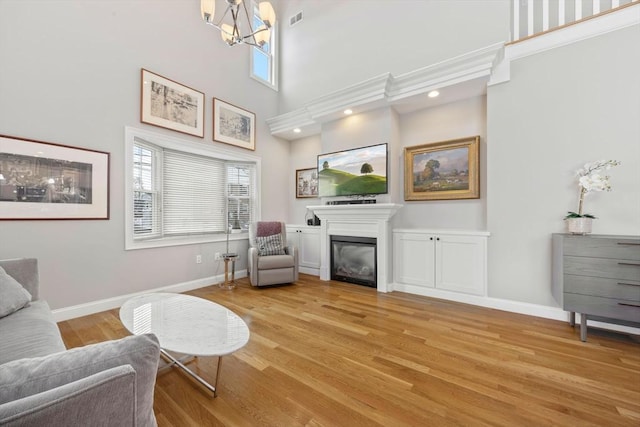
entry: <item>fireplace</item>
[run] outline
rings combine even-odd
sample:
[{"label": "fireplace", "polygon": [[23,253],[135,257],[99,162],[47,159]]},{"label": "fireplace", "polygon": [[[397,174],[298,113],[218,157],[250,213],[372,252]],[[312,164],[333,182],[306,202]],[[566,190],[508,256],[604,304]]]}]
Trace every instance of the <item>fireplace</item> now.
[{"label": "fireplace", "polygon": [[331,280],[331,236],[367,237],[376,239],[376,259],[375,266],[376,284],[378,292],[389,292],[393,290],[390,286],[392,279],[391,261],[392,257],[392,247],[390,223],[390,219],[402,206],[397,204],[383,203],[370,204],[328,205],[307,206],[311,211],[321,219],[320,231],[320,280]]},{"label": "fireplace", "polygon": [[375,288],[377,287],[377,270],[376,266],[377,254],[377,249],[376,238],[366,237],[344,236],[330,235],[331,280],[342,281]]}]

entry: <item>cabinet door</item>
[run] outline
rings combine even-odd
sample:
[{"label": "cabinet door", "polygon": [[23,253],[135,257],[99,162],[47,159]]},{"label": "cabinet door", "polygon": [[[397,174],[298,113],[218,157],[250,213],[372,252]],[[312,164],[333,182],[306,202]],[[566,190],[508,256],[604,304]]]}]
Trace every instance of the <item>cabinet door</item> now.
[{"label": "cabinet door", "polygon": [[294,246],[299,248],[300,247],[299,238],[300,233],[297,231],[300,229],[291,227],[286,227],[287,240],[286,244],[288,245],[286,246]]},{"label": "cabinet door", "polygon": [[436,237],[435,263],[436,279],[436,288],[477,295],[485,295],[486,272],[485,271],[486,239],[482,237],[465,236],[441,235]]},{"label": "cabinet door", "polygon": [[299,238],[299,265],[312,268],[320,268],[320,234],[318,229],[302,229],[300,233],[297,233]]},{"label": "cabinet door", "polygon": [[433,262],[435,250],[435,241],[433,236],[422,234],[408,234],[398,233],[394,235],[394,263],[395,281],[399,283],[414,285],[425,287],[433,288],[435,283],[435,275],[433,266]]}]

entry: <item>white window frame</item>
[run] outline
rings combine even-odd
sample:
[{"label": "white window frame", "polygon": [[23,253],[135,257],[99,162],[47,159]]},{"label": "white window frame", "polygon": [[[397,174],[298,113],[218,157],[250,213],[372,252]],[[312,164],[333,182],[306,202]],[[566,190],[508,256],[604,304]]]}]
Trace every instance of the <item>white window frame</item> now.
[{"label": "white window frame", "polygon": [[[268,55],[272,81],[270,82],[263,79],[254,73],[254,50],[261,48],[250,46],[249,52],[250,66],[250,77],[255,80],[276,91],[278,91],[278,35],[278,22],[277,19],[275,23],[271,28],[270,51]],[[257,2],[252,0],[252,9],[255,15],[257,8]],[[253,24],[253,14],[251,17]]]},{"label": "white window frame", "polygon": [[[134,232],[133,173],[133,147],[137,140],[141,140],[158,147],[234,162],[248,162],[255,163],[255,207],[256,221],[260,220],[260,200],[261,190],[260,186],[261,166],[261,158],[254,155],[237,152],[211,144],[197,143],[132,127],[125,127],[125,177],[124,181],[125,213],[125,250],[131,250],[147,248],[163,247],[226,241],[226,234],[210,234],[170,237],[163,237],[140,240],[135,238]],[[236,240],[248,239],[248,232],[233,233],[229,239]]]}]

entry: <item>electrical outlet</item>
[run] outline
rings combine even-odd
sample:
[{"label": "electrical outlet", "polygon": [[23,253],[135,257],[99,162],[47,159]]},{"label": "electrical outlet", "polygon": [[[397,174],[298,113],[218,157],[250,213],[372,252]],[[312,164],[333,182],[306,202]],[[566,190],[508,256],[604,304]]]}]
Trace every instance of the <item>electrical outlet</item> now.
[{"label": "electrical outlet", "polygon": [[202,256],[200,255],[196,255],[196,262],[197,264],[201,264],[202,262]]},{"label": "electrical outlet", "polygon": [[221,255],[220,252],[216,252],[215,255],[214,259],[216,260],[220,260],[221,259]]}]

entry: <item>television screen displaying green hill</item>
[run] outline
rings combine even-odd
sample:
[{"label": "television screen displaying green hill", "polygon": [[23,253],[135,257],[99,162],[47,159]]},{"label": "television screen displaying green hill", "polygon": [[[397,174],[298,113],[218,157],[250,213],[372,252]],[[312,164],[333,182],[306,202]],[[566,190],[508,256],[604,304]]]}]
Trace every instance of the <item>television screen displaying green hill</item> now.
[{"label": "television screen displaying green hill", "polygon": [[318,155],[318,172],[319,186],[318,191],[320,197],[387,194],[387,143],[376,145]]}]

